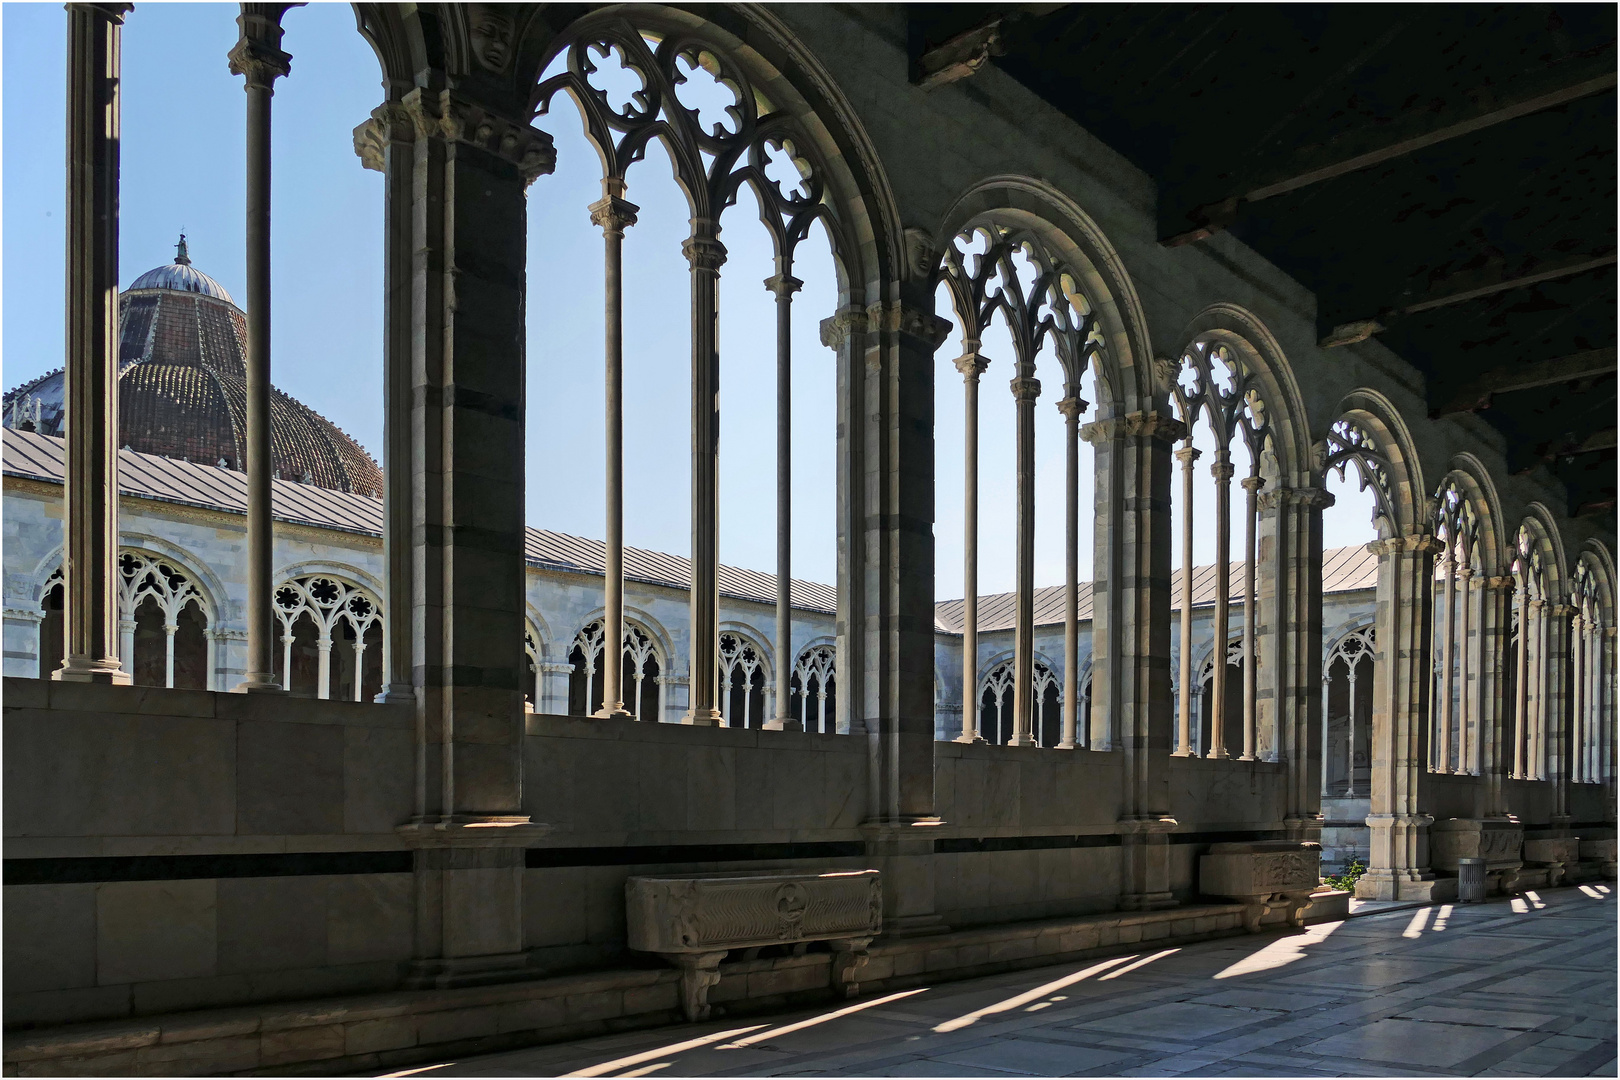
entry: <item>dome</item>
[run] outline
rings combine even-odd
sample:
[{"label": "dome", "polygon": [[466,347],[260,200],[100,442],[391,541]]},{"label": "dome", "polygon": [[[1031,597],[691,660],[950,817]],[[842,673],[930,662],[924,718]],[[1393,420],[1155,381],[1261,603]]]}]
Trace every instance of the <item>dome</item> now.
[{"label": "dome", "polygon": [[233,304],[232,297],[216,280],[192,267],[189,257],[185,238],[183,233],[178,244],[176,257],[173,263],[150,270],[136,278],[125,292],[134,292],[148,290],[167,290],[196,293]]},{"label": "dome", "polygon": [[[120,446],[140,452],[239,470],[245,469],[246,379],[246,318],[215,280],[191,267],[182,235],[175,263],[143,273],[120,297],[119,384]],[[271,389],[272,449],[276,478],[357,494],[381,497],[382,471],[362,446],[318,413],[281,391]],[[4,395],[3,426],[60,437],[64,432],[64,374],[58,369]]]}]

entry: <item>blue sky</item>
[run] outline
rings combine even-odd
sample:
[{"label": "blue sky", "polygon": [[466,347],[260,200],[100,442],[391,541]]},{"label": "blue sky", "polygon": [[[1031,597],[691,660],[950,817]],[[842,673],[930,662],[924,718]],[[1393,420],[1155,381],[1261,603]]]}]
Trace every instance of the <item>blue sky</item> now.
[{"label": "blue sky", "polygon": [[[362,169],[352,151],[352,130],[382,100],[378,67],[346,4],[316,3],[287,13],[284,46],[293,57],[291,77],[278,81],[275,99],[273,238],[273,381],[325,415],[377,454],[381,446],[381,176]],[[140,3],[125,23],[120,284],[173,258],[176,235],[185,228],[194,264],[243,298],[243,90],[224,58],[237,37],[235,4]],[[558,169],[529,188],[527,519],[532,525],[599,538],[603,531],[602,241],[585,208],[601,195],[599,165],[570,102],[561,100],[540,124],[556,138]],[[684,555],[689,552],[689,280],[681,248],[690,215],[664,155],[656,149],[630,171],[627,197],[642,208],[625,241],[626,535],[629,543]],[[3,181],[3,380],[6,388],[62,364],[65,13],[59,4],[12,3],[0,7]],[[722,238],[730,251],[721,286],[721,559],[765,572],[774,569],[774,301],[762,283],[773,272],[771,242],[747,197],[724,214]],[[830,583],[835,574],[835,364],[817,329],[837,303],[833,266],[824,238],[814,235],[800,250],[794,273],[806,283],[794,302],[794,574]],[[986,336],[985,351],[999,362],[984,378],[981,438],[981,590],[1010,589],[1013,575],[1011,349],[999,327]],[[936,362],[938,596],[961,595],[961,393],[954,336]],[[1055,411],[1061,380],[1043,356],[1037,431],[1037,583],[1062,580],[1062,417]],[[1368,541],[1370,504],[1362,496],[1328,513],[1328,544]],[[1081,507],[1090,508],[1089,448],[1083,450]],[[1213,540],[1201,529],[1197,562],[1213,559]]]}]

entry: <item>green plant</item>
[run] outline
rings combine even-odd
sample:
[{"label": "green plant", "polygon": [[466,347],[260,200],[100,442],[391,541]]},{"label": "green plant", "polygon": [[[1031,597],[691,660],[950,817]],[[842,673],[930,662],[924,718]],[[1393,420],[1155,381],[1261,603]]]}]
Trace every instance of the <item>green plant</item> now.
[{"label": "green plant", "polygon": [[1340,875],[1327,875],[1322,878],[1323,883],[1333,888],[1353,892],[1357,881],[1367,870],[1366,865],[1359,859],[1354,859]]}]

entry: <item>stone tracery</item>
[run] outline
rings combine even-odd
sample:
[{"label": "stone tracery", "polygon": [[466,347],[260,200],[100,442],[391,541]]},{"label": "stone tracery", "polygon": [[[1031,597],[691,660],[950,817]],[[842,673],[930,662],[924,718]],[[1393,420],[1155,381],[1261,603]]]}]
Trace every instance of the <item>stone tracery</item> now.
[{"label": "stone tracery", "polygon": [[284,581],[273,595],[273,614],[281,647],[275,672],[284,689],[325,699],[334,697],[363,702],[381,690],[383,613],[379,599],[364,587],[327,575],[310,575]]}]

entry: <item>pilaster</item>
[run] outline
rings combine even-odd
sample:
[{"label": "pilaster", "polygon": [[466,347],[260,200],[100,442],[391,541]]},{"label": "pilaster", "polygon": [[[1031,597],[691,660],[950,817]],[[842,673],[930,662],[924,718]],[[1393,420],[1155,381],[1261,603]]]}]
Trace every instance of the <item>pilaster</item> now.
[{"label": "pilaster", "polygon": [[1475,586],[1480,595],[1479,616],[1477,718],[1482,803],[1478,808],[1481,818],[1507,817],[1510,812],[1505,796],[1505,780],[1511,770],[1513,757],[1507,734],[1515,702],[1509,691],[1511,607],[1515,582],[1511,576],[1494,576],[1476,579]]},{"label": "pilaster", "polygon": [[1122,837],[1122,906],[1130,910],[1170,906],[1167,833],[1177,825],[1170,813],[1169,768],[1172,714],[1170,688],[1171,527],[1170,504],[1171,464],[1174,444],[1188,436],[1184,423],[1150,410],[1097,421],[1082,428],[1079,434],[1094,446],[1098,462],[1098,543],[1094,557],[1093,644],[1093,745],[1121,749],[1124,778],[1124,811],[1117,826]]}]

